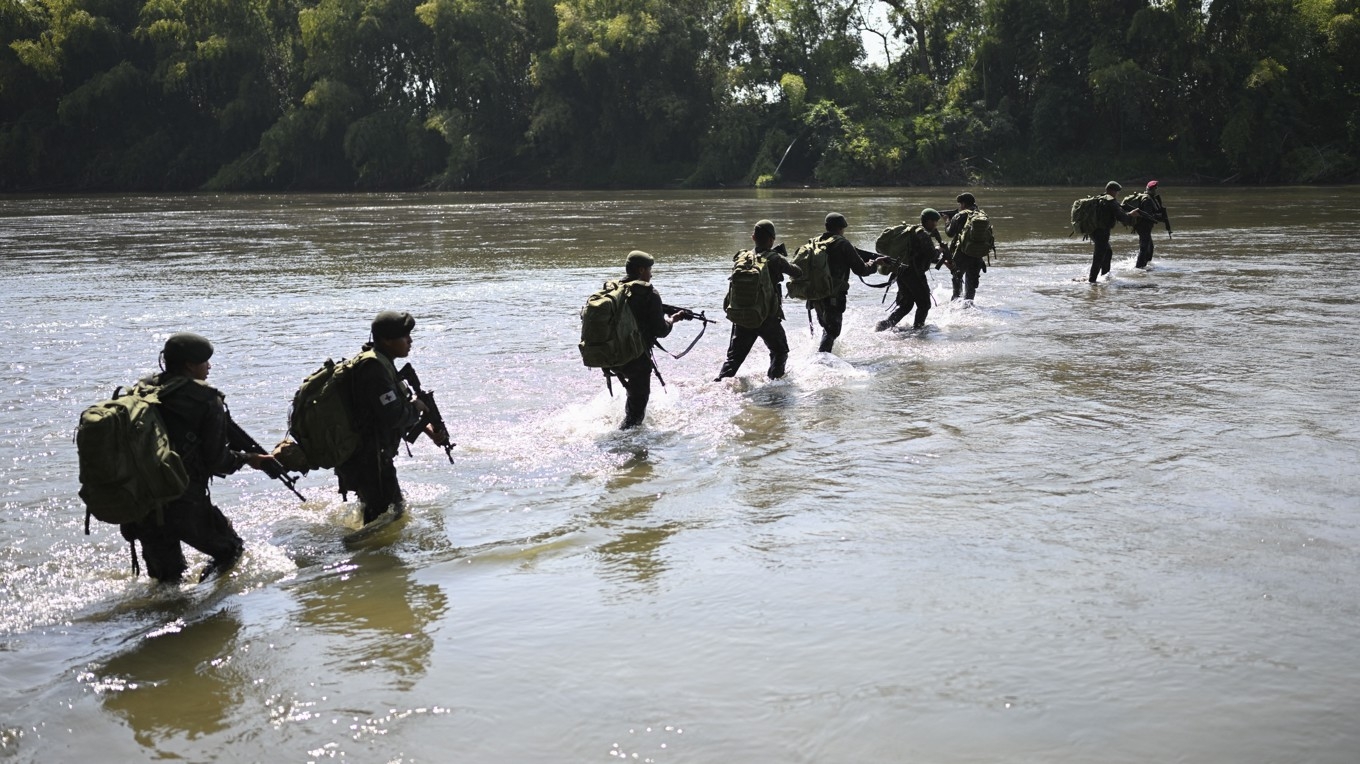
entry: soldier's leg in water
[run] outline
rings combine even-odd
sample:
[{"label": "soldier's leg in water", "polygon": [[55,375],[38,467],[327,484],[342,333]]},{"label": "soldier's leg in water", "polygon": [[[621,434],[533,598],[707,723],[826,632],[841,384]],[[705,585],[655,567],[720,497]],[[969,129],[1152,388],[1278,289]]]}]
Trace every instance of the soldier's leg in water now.
[{"label": "soldier's leg in water", "polygon": [[[353,455],[335,470],[344,489],[355,493],[363,506],[363,522],[368,523],[380,516],[394,502],[392,490],[395,486],[395,480],[385,480],[384,460],[394,477],[395,471],[390,459],[384,459],[379,444],[369,440],[364,440]],[[395,499],[400,499],[399,492]]]},{"label": "soldier's leg in water", "polygon": [[819,346],[819,352],[832,352],[835,341],[839,336],[842,330],[843,316],[847,303],[847,295],[835,295],[817,303],[818,318],[823,327],[823,334]]},{"label": "soldier's leg in water", "polygon": [[963,288],[965,273],[965,269],[960,265],[956,265],[951,271],[952,290],[951,301],[959,299]]},{"label": "soldier's leg in water", "polygon": [[[178,537],[169,526],[158,523],[156,513],[151,515],[137,523],[123,524],[120,528],[125,539],[140,542],[143,566],[150,577],[164,583],[179,583],[187,566]],[[173,502],[163,510],[163,514],[174,513],[176,502]]]},{"label": "soldier's leg in water", "polygon": [[650,383],[652,372],[652,363],[650,354],[645,354],[615,371],[626,392],[625,409],[625,417],[620,427],[624,430],[639,426],[644,419],[650,396]]},{"label": "soldier's leg in water", "polygon": [[979,260],[979,265],[969,268],[966,274],[965,290],[964,297],[967,300],[973,300],[980,282],[981,265]]},{"label": "soldier's leg in water", "polygon": [[760,336],[768,348],[770,355],[770,365],[767,373],[770,379],[781,378],[785,373],[789,349],[786,334],[778,314],[770,317],[760,329]]},{"label": "soldier's leg in water", "polygon": [[212,560],[200,580],[204,580],[215,573],[225,572],[234,566],[242,554],[244,545],[229,519],[212,502],[206,491],[186,502],[185,511],[176,515],[175,526],[181,540],[201,552],[210,556]]},{"label": "soldier's leg in water", "polygon": [[909,288],[903,279],[897,282],[898,291],[895,297],[894,307],[888,317],[878,322],[875,327],[875,331],[884,331],[894,326],[904,318],[911,310],[914,305],[913,299],[909,292]]},{"label": "soldier's leg in water", "polygon": [[760,334],[759,330],[745,328],[732,324],[731,337],[726,359],[717,376],[716,381],[729,377],[734,377],[746,358]]},{"label": "soldier's leg in water", "polygon": [[1151,226],[1146,230],[1139,229],[1138,233],[1139,239],[1139,255],[1137,260],[1136,267],[1141,268],[1145,268],[1150,262],[1153,256],[1154,243]]},{"label": "soldier's leg in water", "polygon": [[1089,283],[1095,283],[1101,273],[1108,272],[1108,265],[1103,272],[1101,269],[1103,264],[1104,252],[1108,247],[1108,231],[1102,238],[1100,230],[1090,234],[1090,238],[1092,242],[1093,250],[1092,262],[1089,275]]},{"label": "soldier's leg in water", "polygon": [[918,274],[911,280],[911,291],[916,311],[913,327],[918,329],[924,326],[931,307],[931,295],[928,280],[924,274]]}]

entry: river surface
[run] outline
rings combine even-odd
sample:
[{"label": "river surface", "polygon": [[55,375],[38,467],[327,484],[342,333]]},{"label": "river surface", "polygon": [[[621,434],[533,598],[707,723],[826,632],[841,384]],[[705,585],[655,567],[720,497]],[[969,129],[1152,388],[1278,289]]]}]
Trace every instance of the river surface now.
[{"label": "river surface", "polygon": [[[714,384],[729,326],[717,325],[680,361],[664,357],[645,427],[620,434],[623,401],[578,360],[579,306],[637,247],[658,257],[653,281],[667,302],[720,314],[730,256],[766,216],[791,246],[819,231],[826,211],[845,213],[854,243],[869,250],[880,229],[949,203],[956,189],[592,194],[210,195],[0,199],[0,722],[0,761],[700,762],[1338,762],[1360,761],[1360,227],[1357,188],[1232,190],[1166,187],[1176,238],[1159,229],[1153,269],[1133,270],[1136,237],[1116,226],[1113,277],[1088,286],[1089,243],[1066,234],[1073,188],[977,189],[997,231],[998,253],[971,309],[950,304],[946,271],[931,272],[938,301],[925,332],[873,332],[882,294],[853,280],[845,331],[833,356],[818,354],[801,305],[787,302],[790,375],[770,383],[760,343],[736,379]],[[250,469],[214,483],[213,494],[248,543],[243,562],[227,579],[168,588],[133,575],[118,529],[97,522],[85,537],[72,435],[80,410],[151,370],[169,333],[194,330],[215,341],[212,376],[239,423],[268,445],[282,438],[294,388],[324,360],[356,353],[381,309],[409,310],[418,318],[411,361],[440,402],[458,444],[453,465],[427,440],[397,458],[412,517],[398,533],[359,549],[341,543],[356,507],[341,502],[329,471],[302,478],[305,503]],[[687,322],[666,343],[678,353],[699,329]],[[191,576],[207,561],[190,549]]]}]

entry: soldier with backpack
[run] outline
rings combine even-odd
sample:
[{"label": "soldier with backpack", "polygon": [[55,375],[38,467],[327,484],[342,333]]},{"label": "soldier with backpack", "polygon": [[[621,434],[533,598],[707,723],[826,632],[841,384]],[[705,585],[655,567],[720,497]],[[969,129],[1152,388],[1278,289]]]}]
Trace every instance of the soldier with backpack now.
[{"label": "soldier with backpack", "polygon": [[1138,210],[1140,214],[1133,224],[1133,228],[1139,239],[1139,252],[1135,267],[1142,269],[1148,265],[1153,257],[1154,245],[1152,234],[1155,223],[1163,222],[1169,237],[1172,231],[1169,216],[1163,204],[1158,189],[1159,181],[1153,180],[1148,182],[1144,191],[1136,192],[1125,197],[1121,204],[1122,209],[1126,211]]},{"label": "soldier with backpack", "polygon": [[927,207],[921,212],[919,225],[903,225],[885,230],[877,242],[877,247],[884,256],[876,259],[873,264],[881,269],[888,268],[898,286],[896,304],[889,317],[876,325],[876,331],[884,331],[894,326],[915,308],[914,330],[924,328],[932,299],[926,271],[940,259],[938,224],[942,216],[938,211]]},{"label": "soldier with backpack", "polygon": [[212,343],[202,336],[188,332],[174,334],[166,341],[162,354],[163,372],[144,379],[138,388],[155,391],[156,408],[173,452],[180,458],[188,483],[183,493],[141,519],[120,524],[121,535],[134,546],[134,573],[136,569],[135,545],[139,541],[148,576],[165,583],[179,583],[187,566],[181,544],[187,544],[212,558],[199,578],[200,582],[234,567],[244,548],[230,521],[211,501],[208,484],[213,476],[226,476],[246,465],[265,471],[275,466],[270,455],[246,453],[244,444],[229,442],[229,416],[222,393],[205,383],[211,369]]},{"label": "soldier with backpack", "polygon": [[[363,505],[363,522],[368,524],[390,509],[399,512],[402,495],[394,462],[402,438],[419,425],[424,406],[416,401],[395,367],[395,360],[409,356],[413,345],[411,333],[417,322],[408,312],[382,311],[371,322],[371,339],[356,357],[347,361],[348,411],[358,441],[352,453],[334,468],[342,495],[354,491]],[[439,446],[448,444],[447,432],[427,425],[424,431]]]},{"label": "soldier with backpack", "polygon": [[650,397],[650,380],[653,372],[661,379],[651,351],[658,339],[669,335],[675,322],[695,318],[695,313],[681,309],[667,309],[651,283],[654,258],[646,252],[634,249],[625,260],[626,277],[620,281],[609,281],[590,297],[582,311],[582,339],[579,345],[584,365],[602,369],[608,386],[610,378],[617,378],[626,391],[625,417],[619,429],[630,429],[642,424]]},{"label": "soldier with backpack", "polygon": [[958,300],[961,295],[966,302],[973,300],[980,281],[980,274],[987,271],[987,254],[995,249],[990,219],[977,205],[974,195],[965,191],[955,198],[959,206],[946,225],[945,233],[951,240],[945,262],[952,273],[952,291],[951,300]]},{"label": "soldier with backpack", "polygon": [[[803,276],[789,284],[790,297],[806,299],[810,309],[815,310],[818,323],[823,330],[818,350],[829,354],[842,330],[843,316],[847,308],[849,285],[849,276],[852,272],[862,277],[874,273],[869,263],[875,257],[858,249],[842,234],[849,224],[843,214],[832,212],[825,217],[825,232],[801,247],[795,254],[793,264],[804,269]],[[826,281],[827,293],[799,291],[801,281],[813,284]],[[815,268],[824,272],[820,278],[812,272]]]},{"label": "soldier with backpack", "polygon": [[769,379],[777,379],[784,375],[789,348],[782,322],[784,318],[781,296],[783,276],[800,277],[803,271],[787,261],[784,245],[775,246],[776,232],[773,222],[761,219],[756,223],[752,236],[756,248],[736,253],[734,257],[733,273],[729,278],[729,288],[724,304],[727,317],[732,323],[731,339],[725,361],[714,381],[734,377],[758,338],[764,342],[770,353]]},{"label": "soldier with backpack", "polygon": [[1078,200],[1072,206],[1072,220],[1075,230],[1090,238],[1093,244],[1093,256],[1088,281],[1094,285],[1099,276],[1109,273],[1113,254],[1110,244],[1110,232],[1117,221],[1130,226],[1140,214],[1138,210],[1126,213],[1114,196],[1123,188],[1118,182],[1110,181],[1106,186],[1103,194]]}]

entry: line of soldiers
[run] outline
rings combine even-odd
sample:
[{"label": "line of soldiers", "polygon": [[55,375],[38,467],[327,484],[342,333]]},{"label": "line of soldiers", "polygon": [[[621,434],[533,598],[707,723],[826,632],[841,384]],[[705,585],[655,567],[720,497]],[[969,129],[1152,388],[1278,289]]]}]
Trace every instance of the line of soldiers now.
[{"label": "line of soldiers", "polygon": [[[816,240],[825,243],[834,294],[808,303],[822,330],[818,351],[830,353],[842,330],[852,272],[862,279],[878,270],[899,285],[892,313],[875,325],[875,331],[889,330],[914,311],[913,329],[923,329],[933,301],[927,275],[928,268],[947,266],[951,273],[952,300],[973,301],[988,263],[984,257],[968,254],[957,246],[971,216],[984,214],[972,193],[965,192],[956,196],[957,208],[942,213],[929,207],[920,212],[920,226],[910,230],[907,251],[894,258],[856,248],[843,234],[849,224],[843,214],[832,212],[825,216],[825,231]],[[627,257],[624,283],[645,282],[645,288],[633,290],[629,304],[643,335],[645,351],[627,365],[606,371],[621,380],[627,393],[622,430],[641,425],[650,396],[650,379],[656,368],[651,350],[657,339],[666,337],[676,322],[694,318],[692,311],[666,306],[651,283],[655,259],[649,254],[636,250]],[[770,354],[769,379],[783,377],[790,349],[783,326],[782,287],[783,277],[802,278],[803,272],[788,259],[784,244],[776,245],[777,235],[773,221],[760,219],[753,228],[754,253],[764,258],[768,275],[774,284],[768,318],[756,329],[733,324],[726,357],[714,381],[735,377],[758,338],[765,344]],[[1136,267],[1145,269],[1153,255],[1152,229],[1155,223],[1163,223],[1170,235],[1169,217],[1158,193],[1158,181],[1152,180],[1143,193],[1130,195],[1122,204],[1114,196],[1123,188],[1114,180],[1106,185],[1102,203],[1109,206],[1109,225],[1090,236],[1095,244],[1089,280],[1109,272],[1112,252],[1108,241],[1115,221],[1132,224],[1141,244]],[[949,243],[942,240],[939,224],[947,218],[944,233]]]},{"label": "line of soldiers", "polygon": [[[972,193],[957,196],[958,209],[942,213],[929,208],[921,212],[921,228],[914,231],[908,257],[892,258],[857,248],[843,235],[849,224],[844,215],[832,211],[824,217],[825,231],[814,240],[824,246],[833,294],[807,303],[822,330],[818,351],[830,353],[842,331],[852,273],[862,278],[879,271],[900,285],[891,316],[877,324],[877,331],[887,330],[915,310],[914,329],[923,327],[932,303],[926,272],[931,265],[946,264],[952,273],[953,299],[973,300],[987,262],[954,250],[940,238],[939,221],[948,216],[947,235],[957,240],[970,214],[981,211]],[[634,284],[628,304],[643,335],[644,352],[623,366],[606,370],[607,375],[619,379],[626,391],[625,416],[620,429],[630,429],[642,423],[650,396],[650,380],[656,369],[652,351],[657,339],[668,336],[675,323],[695,317],[692,311],[666,306],[651,283],[655,260],[649,253],[635,250],[626,258],[624,283]],[[765,344],[770,354],[769,379],[784,377],[789,350],[782,307],[783,277],[802,278],[804,272],[789,260],[784,244],[776,246],[777,234],[773,221],[759,220],[751,233],[755,253],[764,259],[766,271],[773,284],[768,316],[760,326],[752,328],[733,324],[726,357],[714,381],[735,377],[758,338]]]},{"label": "line of soldiers", "polygon": [[[274,456],[267,453],[232,420],[222,392],[207,384],[214,349],[209,339],[186,331],[168,337],[161,355],[162,371],[143,381],[162,389],[158,407],[172,449],[179,455],[190,480],[182,495],[140,521],[120,525],[121,536],[133,545],[133,569],[137,572],[136,542],[140,541],[142,558],[149,576],[161,582],[178,583],[188,568],[181,545],[185,543],[212,558],[199,577],[200,581],[229,570],[239,561],[244,545],[229,519],[212,503],[208,485],[212,476],[225,477],[247,465],[277,478],[287,472]],[[415,319],[408,313],[384,310],[371,323],[371,340],[361,350],[372,351],[371,360],[355,366],[350,380],[349,410],[360,441],[350,458],[335,467],[341,493],[354,492],[362,503],[364,522],[369,523],[403,500],[394,461],[401,442],[421,421],[426,409],[399,377],[393,361],[410,355]],[[429,423],[419,429],[439,446],[448,446],[448,432]],[[185,377],[188,381],[168,386],[173,377]]]},{"label": "line of soldiers", "polygon": [[[242,555],[243,543],[229,519],[210,501],[210,477],[230,475],[247,465],[277,478],[286,470],[232,421],[222,393],[206,383],[214,350],[209,339],[184,331],[167,339],[160,358],[163,371],[144,380],[160,388],[177,375],[192,383],[176,385],[162,396],[160,410],[172,448],[180,455],[189,477],[189,488],[160,512],[120,527],[121,535],[133,545],[134,571],[139,540],[148,576],[163,582],[179,582],[187,568],[181,544],[187,544],[212,558],[199,580],[230,570]],[[849,223],[841,213],[829,213],[818,241],[824,243],[833,289],[830,296],[807,303],[822,329],[818,352],[831,352],[842,330],[851,272],[862,278],[878,271],[899,283],[894,309],[875,329],[886,331],[915,310],[913,328],[923,328],[933,302],[926,274],[931,265],[950,267],[953,299],[973,300],[987,263],[954,247],[971,214],[981,212],[972,193],[957,195],[958,209],[943,213],[928,207],[920,213],[920,227],[910,227],[907,251],[896,259],[856,248],[843,234]],[[351,410],[361,443],[352,456],[334,468],[342,494],[353,490],[363,504],[364,523],[370,522],[403,500],[394,461],[401,441],[427,410],[400,379],[393,361],[410,355],[415,319],[407,312],[383,311],[371,323],[371,340],[362,347],[376,362],[359,364],[353,372]],[[636,249],[626,257],[624,283],[634,283],[628,302],[647,350],[629,363],[607,370],[627,391],[622,430],[641,425],[649,402],[651,375],[658,373],[651,353],[658,340],[668,336],[676,322],[697,318],[692,311],[666,305],[651,284],[655,258]],[[753,228],[754,253],[765,258],[773,302],[766,321],[754,329],[733,324],[726,357],[714,381],[735,376],[758,338],[770,352],[769,379],[783,377],[789,353],[782,306],[783,277],[801,278],[804,272],[789,260],[772,221],[760,220]],[[1152,224],[1162,222],[1171,233],[1169,218],[1157,192],[1157,180],[1149,183],[1140,207],[1115,201],[1121,185],[1111,180],[1101,201],[1109,208],[1110,223],[1091,235],[1094,249],[1089,281],[1109,271],[1112,254],[1108,239],[1115,220],[1133,225],[1141,240],[1137,267],[1144,267],[1152,260]],[[439,446],[449,447],[448,431],[430,424],[421,430]],[[941,238],[939,222],[947,217],[948,246]]]}]

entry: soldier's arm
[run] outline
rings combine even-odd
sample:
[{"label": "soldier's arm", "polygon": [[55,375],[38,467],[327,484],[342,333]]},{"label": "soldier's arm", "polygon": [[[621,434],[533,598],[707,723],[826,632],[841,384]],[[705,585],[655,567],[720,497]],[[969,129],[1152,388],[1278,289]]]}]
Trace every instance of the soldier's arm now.
[{"label": "soldier's arm", "polygon": [[[869,263],[877,260],[877,254],[864,252],[856,248],[847,239],[842,239],[836,248],[838,254],[851,271],[860,276],[872,275],[875,271],[875,267]],[[872,259],[867,261],[864,255],[870,255]]]},{"label": "soldier's arm", "polygon": [[[778,276],[787,275],[794,279],[803,277],[803,272],[801,268],[794,265],[781,255],[774,255],[770,260],[770,264],[771,268]],[[781,280],[776,277],[776,281]]]},{"label": "soldier's arm", "polygon": [[1128,225],[1132,225],[1134,221],[1134,217],[1130,213],[1125,211],[1123,207],[1117,202],[1111,201],[1109,204],[1118,222]]},{"label": "soldier's arm", "polygon": [[649,334],[659,339],[667,337],[673,328],[665,313],[662,300],[655,290],[649,287],[636,289],[633,292],[630,305],[644,333]]},{"label": "soldier's arm", "polygon": [[964,225],[969,217],[968,214],[956,214],[950,216],[948,223],[945,228],[945,234],[952,238],[956,238],[962,231]]},{"label": "soldier's arm", "polygon": [[235,473],[248,462],[248,456],[241,450],[234,450],[229,441],[227,422],[228,415],[223,400],[214,394],[208,404],[208,410],[198,434],[200,441],[199,447],[203,462],[211,474],[222,477]]}]

